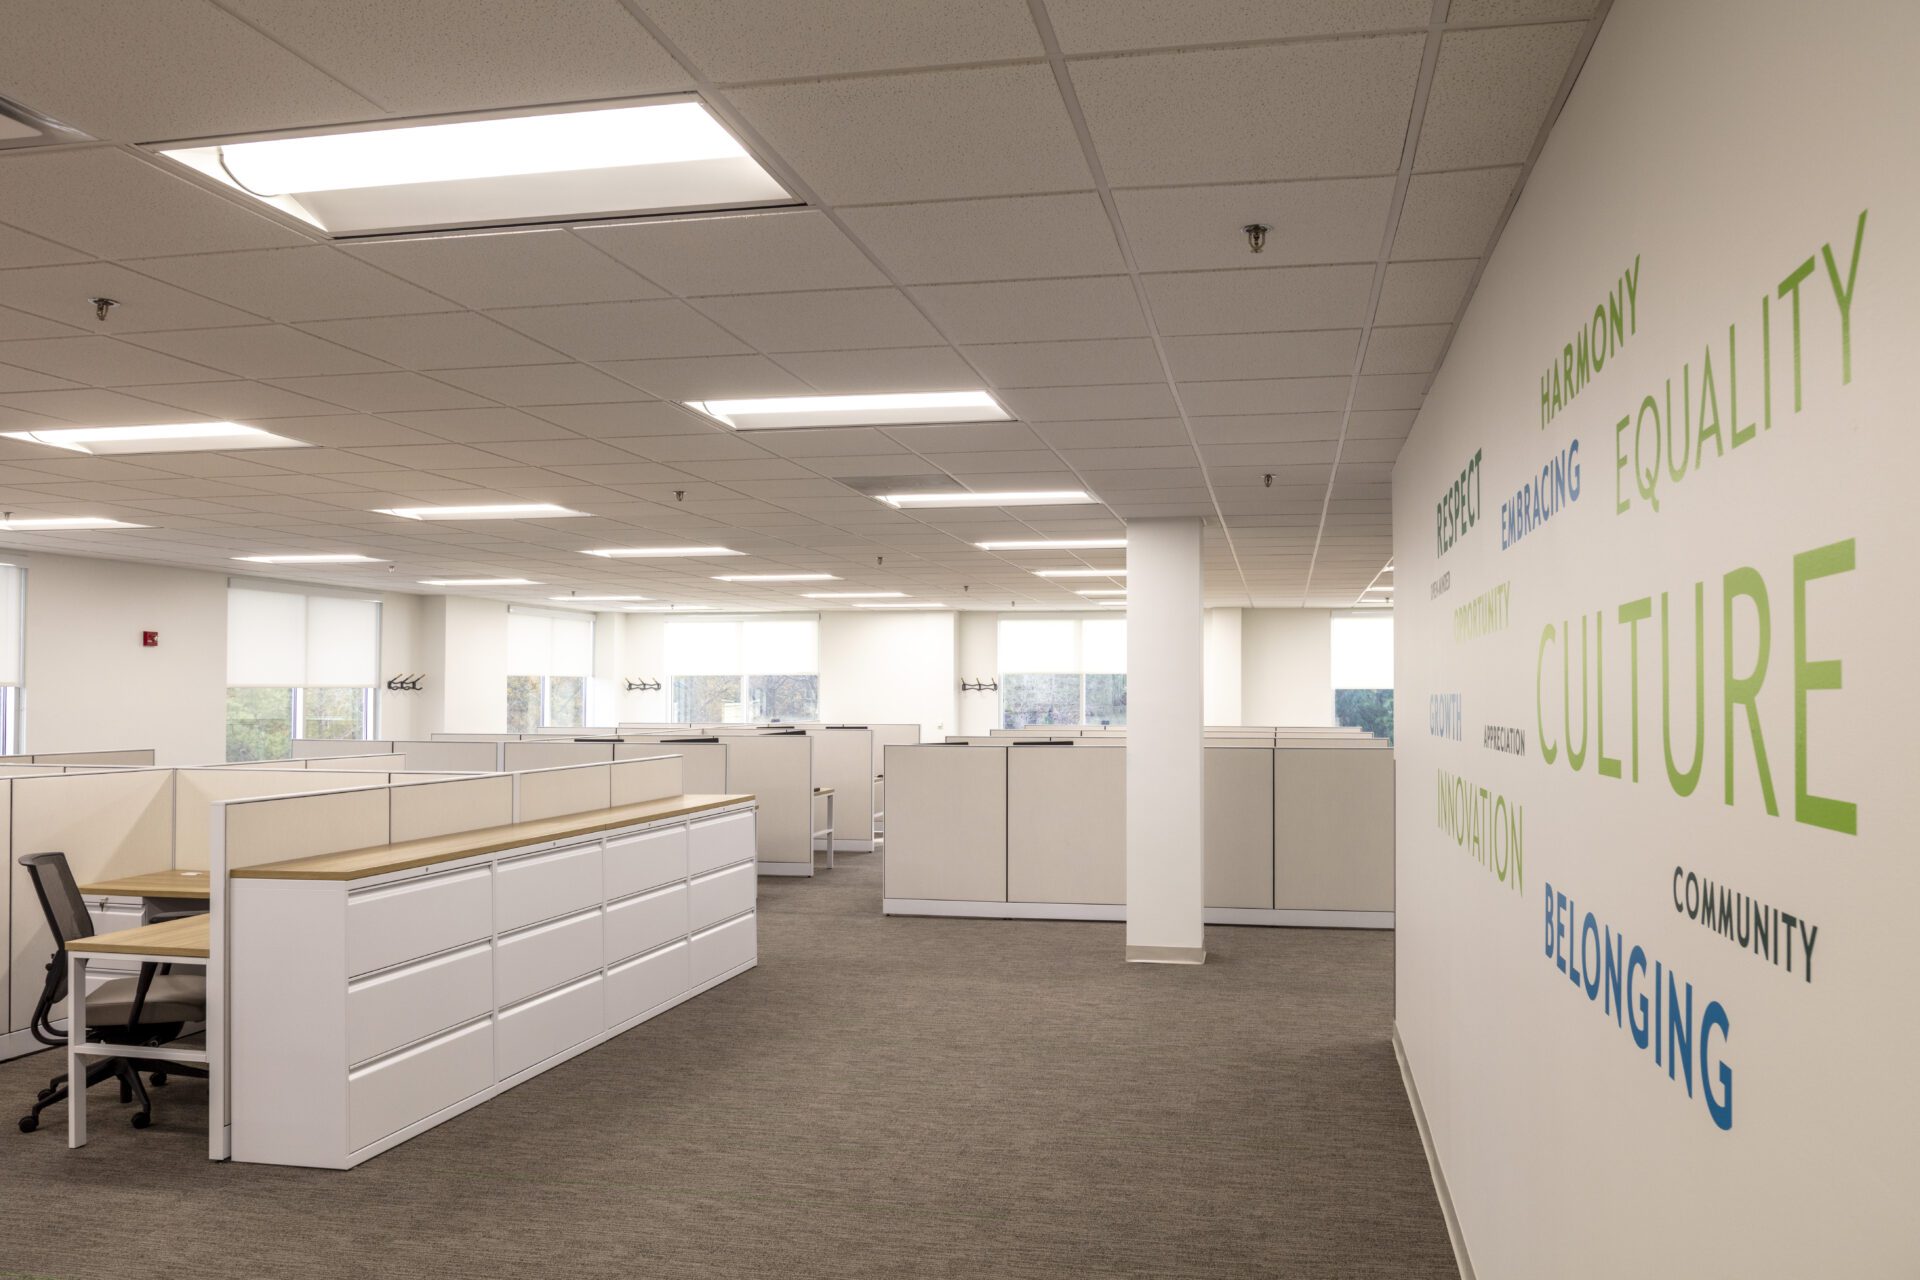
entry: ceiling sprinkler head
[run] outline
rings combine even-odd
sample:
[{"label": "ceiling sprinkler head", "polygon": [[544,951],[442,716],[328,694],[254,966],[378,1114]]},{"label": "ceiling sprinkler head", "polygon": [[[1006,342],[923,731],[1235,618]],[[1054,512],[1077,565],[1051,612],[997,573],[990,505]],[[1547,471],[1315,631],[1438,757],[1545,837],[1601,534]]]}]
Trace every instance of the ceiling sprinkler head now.
[{"label": "ceiling sprinkler head", "polygon": [[117,300],[103,296],[98,296],[87,299],[94,308],[97,321],[103,322],[107,319],[109,311],[114,307],[119,305]]},{"label": "ceiling sprinkler head", "polygon": [[1247,235],[1250,251],[1257,254],[1263,251],[1270,227],[1266,224],[1254,223],[1243,226],[1243,231]]}]

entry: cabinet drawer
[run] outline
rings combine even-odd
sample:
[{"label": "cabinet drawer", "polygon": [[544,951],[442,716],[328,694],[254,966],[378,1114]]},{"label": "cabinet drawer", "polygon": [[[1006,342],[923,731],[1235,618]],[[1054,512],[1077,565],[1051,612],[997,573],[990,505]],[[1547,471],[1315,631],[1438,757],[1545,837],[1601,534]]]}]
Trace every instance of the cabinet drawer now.
[{"label": "cabinet drawer", "polygon": [[689,827],[689,874],[696,875],[755,856],[754,818],[750,812],[692,822]]},{"label": "cabinet drawer", "polygon": [[757,954],[756,913],[751,913],[692,935],[690,942],[690,986],[696,986],[755,958]]},{"label": "cabinet drawer", "polygon": [[460,950],[369,976],[349,984],[347,999],[348,1063],[359,1063],[490,1011],[493,1006],[493,967],[491,946],[483,941]]},{"label": "cabinet drawer", "polygon": [[686,878],[688,834],[685,826],[676,826],[607,843],[605,854],[605,892],[608,899],[619,898]]},{"label": "cabinet drawer", "polygon": [[700,929],[755,907],[757,891],[757,870],[752,864],[741,864],[693,879],[689,886],[690,927]]},{"label": "cabinet drawer", "polygon": [[347,954],[349,974],[359,974],[450,949],[492,934],[493,900],[491,872],[484,867],[417,878],[348,894]]},{"label": "cabinet drawer", "polygon": [[349,1152],[355,1151],[492,1085],[493,1029],[491,1021],[480,1021],[349,1073]]},{"label": "cabinet drawer", "polygon": [[[97,935],[141,927],[143,911],[139,905],[116,903],[94,897],[86,902]],[[88,956],[88,972],[97,975],[117,975],[138,973],[140,962],[106,953]]]},{"label": "cabinet drawer", "polygon": [[634,1018],[685,992],[689,985],[689,943],[679,941],[610,969],[605,977],[606,1024],[610,1027]]},{"label": "cabinet drawer", "polygon": [[653,892],[639,895],[609,905],[605,914],[605,961],[614,963],[650,950],[674,939],[684,938],[689,931],[688,892],[686,884],[676,884]]},{"label": "cabinet drawer", "polygon": [[519,1001],[598,968],[602,965],[601,911],[597,908],[500,938],[497,948],[497,979],[499,1004],[504,1005]]},{"label": "cabinet drawer", "polygon": [[543,995],[501,1013],[498,1020],[498,1073],[504,1080],[604,1030],[601,975],[596,974],[577,983]]},{"label": "cabinet drawer", "polygon": [[498,928],[503,931],[570,913],[602,901],[602,850],[597,843],[513,858],[498,863]]}]

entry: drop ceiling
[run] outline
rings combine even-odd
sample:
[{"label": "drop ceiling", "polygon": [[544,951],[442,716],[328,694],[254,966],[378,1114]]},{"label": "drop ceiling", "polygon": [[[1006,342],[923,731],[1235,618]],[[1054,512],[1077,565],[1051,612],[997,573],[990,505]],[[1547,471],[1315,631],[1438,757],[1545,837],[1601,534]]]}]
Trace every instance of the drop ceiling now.
[{"label": "drop ceiling", "polygon": [[[1083,607],[1072,580],[1030,572],[1110,561],[1114,552],[986,552],[976,541],[1113,538],[1131,518],[1190,516],[1206,520],[1206,598],[1217,606],[1349,605],[1391,559],[1390,470],[1506,215],[1604,13],[1604,0],[945,0],[937,5],[875,0],[381,0],[15,0],[0,54],[0,94],[95,141],[0,151],[0,432],[226,419],[310,443],[312,449],[91,457],[0,438],[0,506],[18,518],[103,514],[149,528],[3,536],[0,546],[231,570],[237,555],[363,553],[395,565],[302,567],[301,578],[407,589],[423,578],[526,577],[542,585],[490,593],[514,599],[625,592],[725,608],[814,608],[793,584],[716,583],[715,572],[834,573],[845,590],[895,590],[964,607]],[[142,144],[414,116],[696,92],[809,208],[338,244],[157,158]],[[691,399],[991,388],[1016,422],[736,434],[676,404]],[[1097,506],[895,510],[867,494],[946,488],[1090,491]],[[377,508],[536,502],[592,513],[583,519],[425,524]],[[617,561],[582,550],[681,543],[730,546],[753,559]],[[1256,256],[1241,228],[1272,227]],[[102,322],[87,299],[119,300]]]}]

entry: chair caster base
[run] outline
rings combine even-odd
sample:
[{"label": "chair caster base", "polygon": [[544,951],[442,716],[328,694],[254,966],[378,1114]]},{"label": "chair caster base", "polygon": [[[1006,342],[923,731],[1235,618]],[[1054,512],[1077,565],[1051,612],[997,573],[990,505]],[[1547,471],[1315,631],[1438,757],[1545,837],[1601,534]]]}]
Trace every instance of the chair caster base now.
[{"label": "chair caster base", "polygon": [[39,1127],[39,1120],[37,1116],[29,1115],[21,1117],[18,1123],[19,1130],[23,1133],[32,1133]]},{"label": "chair caster base", "polygon": [[131,1119],[132,1127],[136,1129],[145,1129],[149,1127],[151,1123],[151,1114],[142,1112],[134,1115]]}]

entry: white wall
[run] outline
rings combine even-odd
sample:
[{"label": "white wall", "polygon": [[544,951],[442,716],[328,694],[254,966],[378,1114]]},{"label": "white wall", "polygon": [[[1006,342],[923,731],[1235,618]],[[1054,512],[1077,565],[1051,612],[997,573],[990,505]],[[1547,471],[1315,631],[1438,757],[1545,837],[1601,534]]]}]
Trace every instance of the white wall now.
[{"label": "white wall", "polygon": [[429,673],[428,689],[437,691],[427,703],[431,731],[472,732],[502,732],[506,727],[507,605],[503,602],[454,596],[424,598],[421,612],[424,665],[438,669]]},{"label": "white wall", "polygon": [[[160,764],[202,764],[222,761],[225,754],[226,576],[222,574],[36,553],[9,557],[27,568],[25,693],[23,705],[24,749],[41,752],[152,747]],[[158,647],[142,647],[141,632],[158,631]]]},{"label": "white wall", "polygon": [[1208,726],[1235,726],[1243,724],[1243,610],[1236,608],[1212,608],[1205,611],[1203,637],[1204,724]]},{"label": "white wall", "polygon": [[397,676],[431,675],[428,657],[420,649],[423,597],[390,591],[381,595],[380,658],[376,689],[379,710],[376,736],[388,739],[406,739],[426,736],[417,726],[428,721],[422,710],[423,691],[390,691],[385,688],[386,681]]},{"label": "white wall", "polygon": [[821,719],[831,723],[920,722],[923,741],[957,731],[956,614],[950,611],[902,611],[822,612],[819,621]]},{"label": "white wall", "polygon": [[[970,682],[995,682],[998,674],[998,614],[979,612],[964,612],[957,615],[956,648],[956,691],[960,678]],[[959,734],[982,735],[999,726],[999,694],[993,691],[958,692]]]},{"label": "white wall", "polygon": [[1242,666],[1241,681],[1242,723],[1250,725],[1321,726],[1334,724],[1331,664],[1331,613],[1320,609],[1246,609],[1242,615],[1241,654]]},{"label": "white wall", "polygon": [[[1488,268],[1394,472],[1398,700],[1396,1025],[1479,1280],[1564,1276],[1915,1277],[1920,1266],[1912,1203],[1920,1151],[1920,1057],[1916,752],[1912,549],[1920,543],[1912,374],[1920,333],[1920,170],[1912,164],[1920,6],[1899,2],[1806,5],[1777,0],[1616,1]],[[1541,381],[1579,357],[1566,349],[1611,295],[1623,314],[1622,341],[1572,399],[1542,410]],[[1515,537],[1501,510],[1578,442],[1579,480]],[[1686,875],[1725,886],[1729,937],[1688,914]],[[1637,988],[1614,1008],[1603,948]],[[1771,936],[1757,952],[1746,911],[1763,905]],[[1458,521],[1447,497],[1474,459]],[[1661,1004],[1643,1014],[1659,965]]]},{"label": "white wall", "polygon": [[657,722],[669,719],[671,682],[665,670],[665,640],[666,616],[659,614],[623,614],[620,676],[640,682],[658,683],[663,687],[658,691],[626,692],[622,682],[619,720],[623,722]]}]

